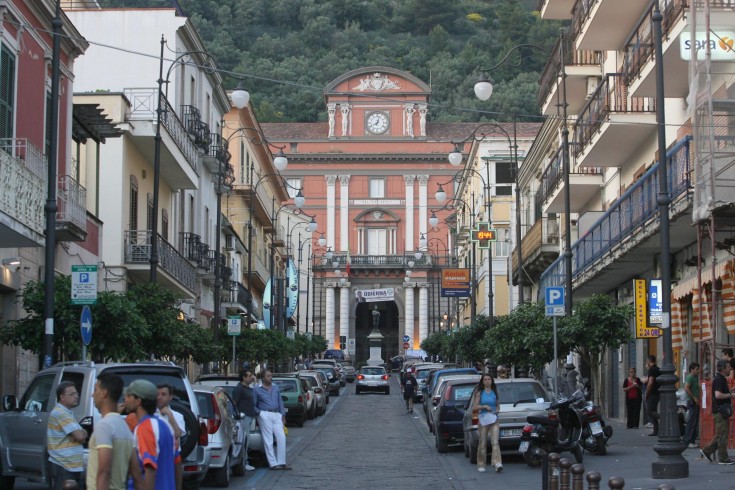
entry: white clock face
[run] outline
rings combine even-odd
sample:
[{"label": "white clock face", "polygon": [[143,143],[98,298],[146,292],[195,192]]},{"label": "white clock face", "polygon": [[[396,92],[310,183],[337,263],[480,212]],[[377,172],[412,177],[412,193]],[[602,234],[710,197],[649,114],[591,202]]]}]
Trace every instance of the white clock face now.
[{"label": "white clock face", "polygon": [[366,128],[370,133],[375,134],[382,134],[386,132],[389,126],[389,119],[387,114],[383,112],[373,112],[368,115],[366,122]]}]

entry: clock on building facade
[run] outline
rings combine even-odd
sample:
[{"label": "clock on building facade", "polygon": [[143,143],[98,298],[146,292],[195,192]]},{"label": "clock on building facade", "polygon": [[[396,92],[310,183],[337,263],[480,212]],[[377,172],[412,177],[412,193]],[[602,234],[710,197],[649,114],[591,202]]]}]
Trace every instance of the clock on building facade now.
[{"label": "clock on building facade", "polygon": [[373,112],[367,113],[366,118],[366,122],[365,126],[367,131],[371,134],[378,135],[384,134],[389,129],[390,121],[387,113],[383,112]]}]

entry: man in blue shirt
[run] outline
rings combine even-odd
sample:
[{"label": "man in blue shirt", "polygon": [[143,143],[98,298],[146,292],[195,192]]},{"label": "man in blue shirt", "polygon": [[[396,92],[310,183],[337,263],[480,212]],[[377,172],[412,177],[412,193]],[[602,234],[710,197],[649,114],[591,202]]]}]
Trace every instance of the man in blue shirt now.
[{"label": "man in blue shirt", "polygon": [[[278,386],[272,383],[272,371],[266,370],[262,379],[262,386],[255,386],[253,390],[255,406],[267,459],[272,470],[289,470],[292,468],[286,465],[286,438],[284,428],[286,422],[285,409]],[[274,437],[277,448],[274,450]]]}]

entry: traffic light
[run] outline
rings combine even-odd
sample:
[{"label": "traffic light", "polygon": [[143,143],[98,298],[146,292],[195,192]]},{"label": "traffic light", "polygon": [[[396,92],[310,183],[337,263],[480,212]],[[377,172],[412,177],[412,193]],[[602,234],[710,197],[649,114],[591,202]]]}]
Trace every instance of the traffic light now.
[{"label": "traffic light", "polygon": [[340,349],[344,350],[346,347],[346,336],[340,336]]}]

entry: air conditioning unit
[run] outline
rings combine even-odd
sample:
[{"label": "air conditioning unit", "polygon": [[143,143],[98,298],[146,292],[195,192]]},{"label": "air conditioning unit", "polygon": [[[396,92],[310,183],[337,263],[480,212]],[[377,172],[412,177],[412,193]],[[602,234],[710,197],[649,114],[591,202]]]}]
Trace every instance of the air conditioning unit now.
[{"label": "air conditioning unit", "polygon": [[587,77],[587,98],[589,98],[596,90],[599,85],[600,81],[600,77],[589,76],[591,77]]},{"label": "air conditioning unit", "polygon": [[235,246],[235,237],[232,235],[229,235],[225,236],[225,246],[226,250],[230,251],[234,251],[236,247]]}]

